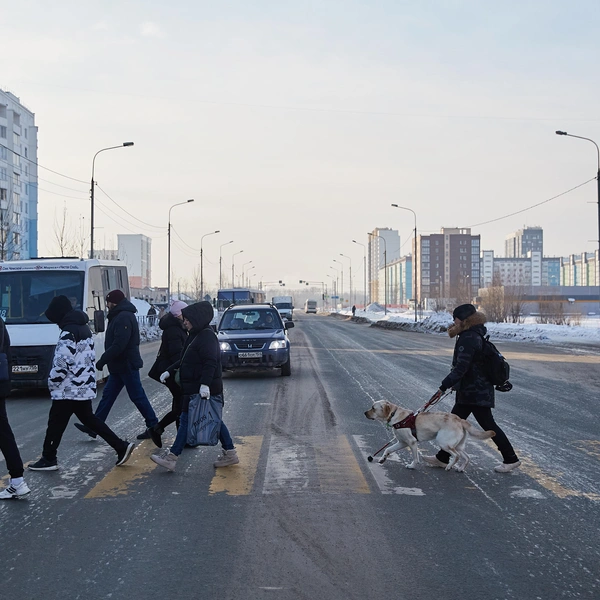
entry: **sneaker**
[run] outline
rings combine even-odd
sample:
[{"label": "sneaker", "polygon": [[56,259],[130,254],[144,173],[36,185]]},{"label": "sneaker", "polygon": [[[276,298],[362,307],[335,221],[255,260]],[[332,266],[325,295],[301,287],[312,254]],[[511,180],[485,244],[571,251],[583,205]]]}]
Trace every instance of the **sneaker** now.
[{"label": "sneaker", "polygon": [[175,470],[178,457],[170,452],[170,450],[163,450],[163,451],[152,455],[150,457],[152,461],[170,471],[174,471]]},{"label": "sneaker", "polygon": [[441,461],[436,457],[438,456],[429,456],[421,455],[420,458],[427,464],[432,467],[447,468],[448,464]]},{"label": "sneaker", "polygon": [[518,459],[516,462],[510,463],[501,463],[497,465],[494,467],[494,471],[500,473],[507,473],[517,468],[521,465],[521,463]]},{"label": "sneaker", "polygon": [[48,460],[42,456],[37,462],[28,465],[28,469],[35,471],[53,471],[58,470],[57,461],[56,459],[52,460]]},{"label": "sneaker", "polygon": [[227,450],[223,449],[221,454],[214,463],[214,468],[224,467],[237,464],[239,463],[239,458],[235,449]]},{"label": "sneaker", "polygon": [[21,499],[30,494],[30,490],[24,481],[17,486],[11,484],[4,490],[0,494],[0,499]]},{"label": "sneaker", "polygon": [[136,439],[141,440],[150,439],[151,437],[150,431],[149,428],[136,436]]},{"label": "sneaker", "polygon": [[135,444],[133,443],[126,442],[127,445],[121,451],[117,453],[117,459],[116,466],[120,466],[127,462],[132,454]]},{"label": "sneaker", "polygon": [[74,423],[74,426],[79,430],[84,433],[85,433],[91,437],[91,438],[95,439],[97,436],[96,432],[95,432],[91,429],[79,423]]}]

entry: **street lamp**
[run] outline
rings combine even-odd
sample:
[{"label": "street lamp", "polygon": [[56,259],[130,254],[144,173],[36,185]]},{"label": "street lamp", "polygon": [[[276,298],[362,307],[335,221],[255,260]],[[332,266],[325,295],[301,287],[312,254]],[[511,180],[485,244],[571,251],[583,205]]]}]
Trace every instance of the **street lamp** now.
[{"label": "street lamp", "polygon": [[597,187],[598,209],[598,224],[599,240],[598,238],[599,249],[598,256],[596,260],[596,272],[598,278],[596,282],[600,290],[600,219],[600,149],[597,143],[590,138],[569,134],[564,131],[556,131],[557,135],[572,137],[588,141],[594,144],[596,148],[598,161],[597,178]]},{"label": "street lamp", "polygon": [[333,275],[327,274],[327,278],[328,277],[332,279],[332,286],[333,292],[332,296],[337,296],[337,281],[335,277]]},{"label": "street lamp", "polygon": [[235,288],[235,284],[234,275],[235,272],[234,259],[236,255],[242,253],[243,251],[244,250],[240,250],[232,255],[232,288]]},{"label": "street lamp", "polygon": [[194,199],[189,199],[183,202],[177,203],[171,206],[168,213],[168,285],[167,304],[170,305],[171,301],[171,242],[171,211],[174,207],[185,204],[189,203],[194,202]]},{"label": "street lamp", "polygon": [[133,146],[135,142],[125,142],[120,145],[111,147],[104,148],[95,153],[92,163],[91,190],[90,194],[91,204],[91,224],[90,247],[90,258],[94,258],[94,195],[95,183],[94,178],[95,162],[96,156],[100,153],[108,150],[120,148]]},{"label": "street lamp", "polygon": [[227,245],[233,243],[233,240],[230,241],[221,245],[220,247],[219,268],[219,289],[222,289],[222,248]]},{"label": "street lamp", "polygon": [[352,276],[351,259],[350,257],[345,255],[345,254],[340,253],[340,257],[341,256],[348,259],[349,261],[349,282],[350,280],[349,287],[349,291],[350,303],[353,304],[355,303],[352,300]]},{"label": "street lamp", "polygon": [[352,240],[353,243],[363,246],[363,259],[364,281],[364,308],[366,311],[367,307],[367,288],[366,265],[366,245],[358,242],[356,240]]},{"label": "street lamp", "polygon": [[330,266],[330,269],[334,270],[336,272],[335,285],[335,291],[336,301],[334,305],[337,310],[337,299],[341,298],[340,297],[339,288],[338,278],[339,280],[339,271],[336,267]]},{"label": "street lamp", "polygon": [[203,245],[202,245],[204,237],[220,233],[220,229],[212,232],[205,234],[201,236],[200,263],[200,280],[201,292],[200,297],[202,301],[204,297],[203,282]]},{"label": "street lamp", "polygon": [[253,266],[249,268],[246,272],[246,285],[249,289],[250,285],[250,279],[251,277],[256,275],[256,273],[249,275],[249,272],[256,268],[256,267],[254,264]]},{"label": "street lamp", "polygon": [[343,264],[342,262],[337,260],[338,259],[333,259],[333,262],[340,264],[341,278],[341,287],[340,291],[341,295],[341,302],[342,308],[343,310],[343,306],[344,286],[344,269]]},{"label": "street lamp", "polygon": [[241,270],[241,287],[244,287],[244,274],[245,266],[252,263],[253,262],[252,260],[245,263],[243,263]]},{"label": "street lamp", "polygon": [[373,234],[372,232],[366,232],[373,237],[377,237],[383,240],[384,244],[384,314],[387,314],[388,284],[387,281],[388,278],[387,273],[387,245],[386,241],[384,237],[377,234]]},{"label": "street lamp", "polygon": [[413,260],[413,285],[414,289],[415,311],[415,324],[417,321],[417,312],[419,303],[418,299],[417,276],[417,220],[415,211],[409,208],[397,205],[398,204],[391,204],[391,206],[400,209],[406,210],[412,212],[414,216],[414,237]]}]

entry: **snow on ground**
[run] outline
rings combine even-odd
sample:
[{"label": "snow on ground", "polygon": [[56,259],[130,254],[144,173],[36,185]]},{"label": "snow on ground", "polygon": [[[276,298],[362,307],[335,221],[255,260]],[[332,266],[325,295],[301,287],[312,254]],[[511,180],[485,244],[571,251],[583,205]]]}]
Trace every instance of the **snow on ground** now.
[{"label": "snow on ground", "polygon": [[[552,344],[580,344],[600,346],[600,317],[596,316],[581,317],[580,325],[566,325],[538,324],[535,317],[526,317],[522,324],[502,323],[486,323],[491,340],[504,340]],[[366,318],[372,322],[387,321],[401,325],[403,329],[434,333],[441,333],[446,331],[453,321],[451,313],[443,312],[424,311],[415,324],[414,311],[399,309],[388,309],[387,314],[383,311],[373,310],[371,305],[367,311],[361,310],[356,310],[355,316]],[[342,314],[351,315],[350,309],[338,311]]]},{"label": "snow on ground", "polygon": [[150,325],[147,316],[148,311],[150,308],[150,304],[144,300],[142,300],[135,298],[131,298],[132,304],[136,307],[137,311],[136,316],[137,316],[140,330],[140,335],[141,341],[148,341],[158,339],[161,337],[161,331],[158,326],[158,318],[156,318],[154,325]]}]

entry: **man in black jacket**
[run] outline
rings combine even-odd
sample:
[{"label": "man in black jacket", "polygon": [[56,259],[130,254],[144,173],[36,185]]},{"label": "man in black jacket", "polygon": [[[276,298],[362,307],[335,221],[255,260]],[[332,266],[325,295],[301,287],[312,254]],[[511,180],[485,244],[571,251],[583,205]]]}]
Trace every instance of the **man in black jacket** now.
[{"label": "man in black jacket", "polygon": [[[491,409],[495,406],[494,386],[489,380],[485,373],[482,354],[483,346],[483,339],[487,332],[485,315],[477,310],[471,303],[457,306],[453,313],[454,323],[448,330],[449,337],[456,337],[451,373],[441,382],[440,389],[441,393],[452,387],[456,392],[456,402],[451,412],[466,420],[471,413],[484,430],[492,430],[496,433],[493,439],[504,460],[493,469],[497,472],[507,473],[520,466],[520,462],[504,431],[495,422]],[[436,456],[423,456],[424,461],[432,466],[446,467],[451,456],[441,449]]]},{"label": "man in black jacket", "polygon": [[[95,414],[100,420],[105,421],[111,409],[121,390],[125,387],[130,398],[144,418],[147,428],[152,428],[158,420],[142,386],[139,372],[143,365],[139,349],[140,341],[139,327],[135,314],[137,310],[133,304],[127,299],[121,290],[117,289],[107,293],[106,302],[108,309],[108,324],[105,336],[105,351],[95,365],[99,371],[106,365],[109,371],[109,377],[103,391],[102,397],[96,409]],[[74,424],[80,430],[95,438],[97,434],[93,430],[79,423]]]}]

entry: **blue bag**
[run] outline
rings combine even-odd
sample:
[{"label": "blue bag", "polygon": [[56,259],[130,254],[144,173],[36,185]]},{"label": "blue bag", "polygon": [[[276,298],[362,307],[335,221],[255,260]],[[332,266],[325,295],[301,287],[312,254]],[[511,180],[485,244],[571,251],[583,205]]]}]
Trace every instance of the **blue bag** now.
[{"label": "blue bag", "polygon": [[223,399],[221,395],[211,396],[207,399],[202,399],[198,393],[190,397],[188,413],[188,421],[187,444],[194,447],[199,446],[214,446],[218,443],[222,419]]}]

